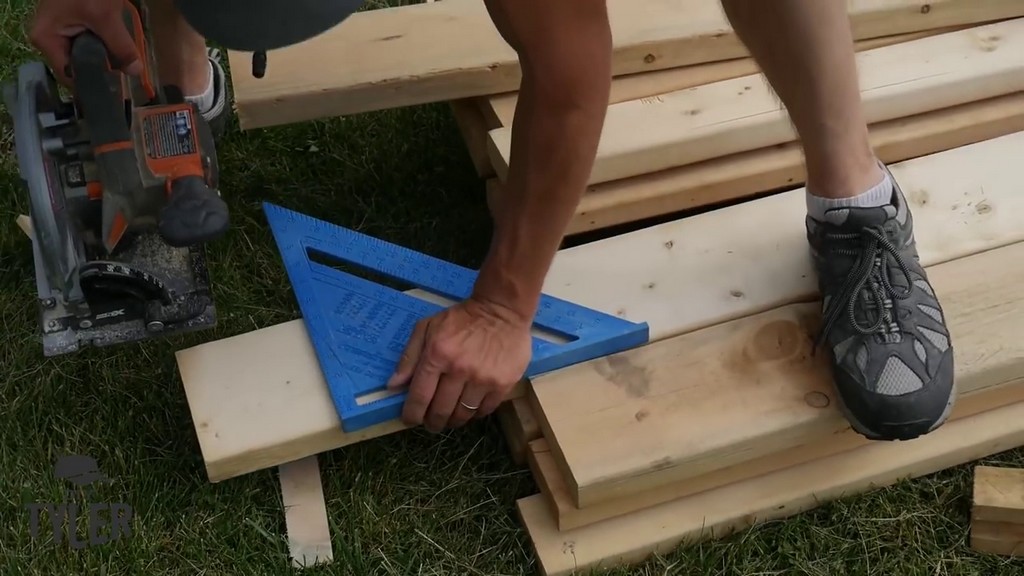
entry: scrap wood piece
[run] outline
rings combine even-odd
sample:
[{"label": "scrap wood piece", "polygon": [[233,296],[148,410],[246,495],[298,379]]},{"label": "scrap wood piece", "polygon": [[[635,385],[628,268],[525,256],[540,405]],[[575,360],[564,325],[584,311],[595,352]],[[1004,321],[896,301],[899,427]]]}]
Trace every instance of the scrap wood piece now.
[{"label": "scrap wood piece", "polygon": [[[794,185],[804,185],[806,173],[801,146],[796,141],[782,145],[740,153],[645,175],[588,186],[567,229],[568,235],[591,231],[642,219],[740,199]],[[877,156],[886,163],[894,163],[967,145],[1024,130],[1024,91],[870,125],[869,136]],[[496,177],[487,181],[488,202],[496,206],[504,193],[502,185]]]},{"label": "scrap wood piece", "polygon": [[974,551],[986,554],[992,554],[1015,557],[1024,557],[1024,525],[1015,523],[1006,523],[983,521],[974,521],[971,526],[970,539],[970,546]]},{"label": "scrap wood piece", "polygon": [[[545,497],[560,532],[596,523],[741,481],[752,479],[784,469],[846,452],[871,443],[848,426],[839,433],[821,438],[796,447],[749,460],[705,474],[638,493],[627,497],[606,501],[582,508],[575,506],[549,445],[543,437],[530,443],[530,463],[535,479]],[[1011,404],[1024,401],[1024,376],[1001,387],[986,389],[959,399],[950,417],[952,421]]]},{"label": "scrap wood piece", "polygon": [[488,129],[478,104],[472,99],[457,99],[449,102],[453,117],[459,130],[468,154],[478,176],[482,178],[489,178],[494,176],[494,170],[487,153],[487,146],[486,142]]},{"label": "scrap wood piece", "polygon": [[873,442],[854,450],[721,487],[577,529],[559,532],[542,493],[517,500],[517,510],[532,542],[542,574],[549,576],[565,576],[596,568],[610,568],[641,562],[652,556],[671,553],[679,546],[713,538],[720,538],[755,525],[796,515],[838,498],[860,494],[893,484],[901,480],[923,476],[1007,450],[1024,444],[1024,401],[950,422],[930,434],[908,442]]},{"label": "scrap wood piece", "polygon": [[1000,523],[1012,523],[1024,526],[1024,469],[992,466],[977,466],[974,471],[974,482],[972,508],[972,520]]},{"label": "scrap wood piece", "polygon": [[293,567],[302,568],[333,562],[333,550],[317,456],[313,455],[291,462],[278,465],[280,485],[289,545],[289,552]]},{"label": "scrap wood piece", "polygon": [[[589,183],[601,183],[702,161],[738,152],[797,141],[797,135],[787,111],[760,73],[660,95],[609,105]],[[1018,56],[1024,52],[1024,18],[933,36],[858,53],[857,61],[864,112],[869,123],[885,121],[1024,90],[1024,60]],[[511,126],[489,131],[488,149],[499,179],[506,181],[511,145]]]},{"label": "scrap wood piece", "polygon": [[[764,310],[814,295],[814,282],[805,273],[806,242],[802,237],[803,190],[797,191],[559,251],[543,286],[547,294],[650,325],[652,341]],[[343,433],[301,318],[177,352],[177,361],[208,475],[213,482],[405,429],[392,422],[353,434]],[[892,172],[911,195],[922,259],[931,264],[997,246],[1019,232],[1016,183],[1024,179],[1024,165],[1016,161],[1024,147],[1024,134],[997,139],[895,165]],[[761,237],[728,233],[738,224],[753,221],[761,222]],[[616,269],[609,271],[608,262],[616,262]],[[522,395],[522,387],[511,398]]]},{"label": "scrap wood piece", "polygon": [[[619,76],[612,79],[609,104],[645,98],[738,77],[757,73],[760,69],[752,58],[746,57]],[[518,98],[518,92],[508,92],[492,96],[477,98],[479,107],[490,128],[511,126]],[[949,27],[855,41],[855,50],[862,51],[931,36],[964,28],[965,26]]]},{"label": "scrap wood piece", "polygon": [[33,236],[33,229],[31,219],[28,215],[19,215],[16,219],[16,224],[23,233],[31,239]]},{"label": "scrap wood piece", "polygon": [[527,399],[523,396],[503,403],[497,410],[497,415],[507,441],[515,463],[521,465],[527,462],[528,444],[541,435],[540,428]]},{"label": "scrap wood piece", "polygon": [[[581,508],[658,488],[802,445],[824,436],[840,433],[849,426],[839,407],[827,354],[814,354],[812,347],[821,319],[821,302],[792,304],[586,362],[533,379],[530,390],[541,409],[536,414],[576,505]],[[928,275],[941,302],[956,357],[954,367],[959,397],[966,397],[1024,378],[1024,339],[1018,338],[1024,317],[1024,227],[1020,227],[1017,243],[928,267]]]},{"label": "scrap wood piece", "polygon": [[[477,0],[447,0],[358,12],[323,34],[298,44],[269,52],[266,76],[258,79],[244,73],[235,74],[232,83],[238,119],[243,130],[390,108],[517,90],[521,76],[517,55],[499,35],[482,3]],[[636,9],[636,0],[609,0],[608,5],[614,41],[613,74],[620,75],[741,57],[749,54],[730,28],[718,2],[703,0],[644,0],[642,9]],[[1018,0],[852,0],[847,3],[855,39],[863,39],[1024,16],[1024,8]],[[242,72],[249,68],[250,53],[228,51],[231,69]]]}]

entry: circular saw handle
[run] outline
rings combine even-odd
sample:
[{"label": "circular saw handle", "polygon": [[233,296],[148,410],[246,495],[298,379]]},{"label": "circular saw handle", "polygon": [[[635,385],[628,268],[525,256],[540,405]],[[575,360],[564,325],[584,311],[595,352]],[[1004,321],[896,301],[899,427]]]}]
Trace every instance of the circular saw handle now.
[{"label": "circular saw handle", "polygon": [[111,66],[109,52],[100,38],[91,31],[85,31],[73,38],[70,53],[70,64],[74,85],[74,96],[83,116],[88,121],[90,138],[95,148],[116,147],[131,144],[131,136],[124,103],[127,97],[124,90],[121,73]]},{"label": "circular saw handle", "polygon": [[130,101],[121,72],[111,66],[109,51],[99,37],[90,31],[86,31],[72,38],[70,64],[74,86],[74,98],[87,127],[93,154],[103,188],[102,211],[104,245],[108,251],[113,251],[123,236],[134,224],[136,213],[146,204],[144,187],[128,119],[126,101]]}]

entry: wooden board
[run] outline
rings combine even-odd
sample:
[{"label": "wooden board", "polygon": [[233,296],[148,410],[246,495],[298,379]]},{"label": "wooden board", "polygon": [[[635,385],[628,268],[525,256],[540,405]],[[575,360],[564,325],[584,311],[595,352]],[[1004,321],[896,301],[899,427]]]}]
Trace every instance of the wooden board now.
[{"label": "wooden board", "polygon": [[500,424],[507,441],[515,463],[521,466],[527,462],[528,443],[540,436],[540,428],[526,397],[519,397],[503,403],[496,412]]},{"label": "wooden board", "polygon": [[488,128],[478,105],[474,99],[460,99],[449,102],[454,119],[460,132],[470,159],[478,176],[482,178],[489,178],[494,176],[494,171],[487,154],[486,143]]},{"label": "wooden board", "polygon": [[[250,129],[404,106],[517,90],[521,75],[516,54],[498,34],[482,2],[478,0],[449,0],[362,11],[321,35],[302,43],[269,52],[265,78],[252,77],[250,53],[229,51],[234,103],[241,129]],[[636,0],[608,0],[614,43],[613,72],[620,75],[747,56],[746,50],[733,33],[717,2],[702,0],[643,0],[643,10],[636,9]],[[855,39],[878,37],[1024,15],[1024,6],[1017,0],[848,0]]]},{"label": "wooden board", "polygon": [[1015,523],[1024,526],[1024,469],[1016,468],[985,466],[975,467],[972,507],[972,520],[1001,523]]},{"label": "wooden board", "polygon": [[[803,191],[795,192],[559,251],[543,286],[546,293],[578,304],[650,324],[652,341],[778,306],[813,293],[813,282],[803,274],[801,255],[807,252],[802,237]],[[343,434],[301,318],[226,339],[210,342],[177,353],[178,366],[209,478],[214,482],[405,429],[393,422],[354,434]],[[1024,166],[1005,160],[1021,156],[1024,133],[896,165],[892,170],[912,195],[924,261],[932,264],[1007,242],[1021,227],[1012,207]],[[721,233],[750,218],[765,223],[760,240],[740,235],[724,238]],[[984,198],[989,208],[981,215],[973,207]],[[778,235],[777,250],[762,240]],[[771,269],[753,267],[757,263],[772,263]],[[607,263],[618,260],[612,270]]]},{"label": "wooden board", "polygon": [[574,530],[559,532],[542,493],[517,500],[519,515],[533,543],[541,574],[548,576],[565,576],[600,567],[608,568],[643,561],[652,555],[670,553],[680,545],[723,536],[754,525],[791,516],[838,498],[862,493],[892,484],[903,479],[922,476],[1024,445],[1024,403],[1019,403],[948,423],[933,433],[909,442],[874,442],[854,450],[728,485]]},{"label": "wooden board", "polygon": [[334,562],[330,531],[317,456],[313,455],[279,466],[279,479],[287,533],[289,553],[292,568],[305,568]]},{"label": "wooden board", "polygon": [[[646,491],[798,446],[820,437],[838,433],[849,426],[839,409],[826,353],[812,354],[813,339],[820,321],[820,301],[781,307],[577,365],[534,379],[532,389],[540,407],[536,414],[544,434],[557,458],[576,507],[580,508]],[[942,303],[956,355],[955,370],[959,395],[965,396],[1024,377],[1024,339],[1017,338],[1024,320],[1024,242],[996,251],[989,251],[929,267],[929,276]]]},{"label": "wooden board", "polygon": [[[804,183],[806,175],[802,151],[798,143],[792,143],[745,152],[640,176],[588,186],[567,229],[567,234],[572,235],[656,216],[747,198],[751,196]],[[1024,91],[1008,95],[870,125],[869,135],[877,156],[887,163],[898,162],[994,138],[1024,129]],[[488,202],[497,203],[505,192],[497,177],[487,182]]]},{"label": "wooden board", "polygon": [[[733,483],[755,478],[783,469],[839,454],[871,443],[849,427],[836,434],[822,437],[793,448],[749,460],[705,474],[638,493],[632,496],[607,501],[583,508],[576,507],[546,440],[542,437],[530,442],[529,463],[535,479],[546,499],[559,531],[570,530],[603,521]],[[997,388],[984,390],[959,400],[950,417],[950,421],[1018,402],[1024,402],[1024,377]]]},{"label": "wooden board", "polygon": [[[760,68],[752,58],[747,57],[620,76],[613,78],[609,100],[609,104],[644,98],[747,75],[758,73]],[[489,127],[511,126],[518,99],[518,91],[477,98],[479,108]],[[862,51],[940,34],[963,28],[958,26],[862,40],[855,42],[855,50]]]},{"label": "wooden board", "polygon": [[[786,110],[760,73],[609,106],[589,183],[606,182],[797,140],[797,135]],[[1018,56],[1024,52],[1024,17],[874,49],[857,54],[865,116],[870,124],[1024,90],[1024,60]],[[488,149],[493,167],[503,182],[507,177],[512,127],[501,127],[488,132]]]},{"label": "wooden board", "polygon": [[994,554],[1003,556],[1024,557],[1024,525],[1012,523],[1003,523],[982,521],[971,524],[970,546],[974,551],[989,554]]},{"label": "wooden board", "polygon": [[[649,322],[653,341],[815,297],[817,286],[809,272],[804,228],[805,192],[802,188],[558,251],[544,285],[545,292],[634,321]],[[928,266],[1020,240],[1024,231],[1019,218],[1024,208],[1019,182],[1024,181],[1024,164],[1016,160],[1024,155],[1024,131],[892,165],[891,170],[907,195],[914,214],[920,257]],[[751,222],[758,222],[758,235],[746,234]]]}]

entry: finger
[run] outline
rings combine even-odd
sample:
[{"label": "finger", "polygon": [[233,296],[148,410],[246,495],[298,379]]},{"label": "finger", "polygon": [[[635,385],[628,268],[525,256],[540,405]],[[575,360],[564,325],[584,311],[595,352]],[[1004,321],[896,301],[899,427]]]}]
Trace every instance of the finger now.
[{"label": "finger", "polygon": [[441,367],[431,355],[421,353],[416,362],[403,410],[403,420],[407,425],[414,426],[422,424],[425,416],[434,398],[442,372]]},{"label": "finger", "polygon": [[69,62],[70,42],[68,38],[58,33],[54,26],[49,21],[41,20],[34,23],[28,34],[29,41],[40,53],[48,63],[58,81],[67,86],[71,86],[71,79],[64,73]]},{"label": "finger", "polygon": [[448,422],[448,427],[453,428],[461,427],[478,413],[484,399],[487,395],[486,389],[478,385],[467,383],[463,389],[460,397],[454,409]]},{"label": "finger", "polygon": [[485,396],[481,401],[479,405],[479,408],[475,413],[474,417],[479,419],[491,415],[505,401],[507,394],[497,391],[492,391]]},{"label": "finger", "polygon": [[425,320],[417,323],[397,364],[395,371],[387,383],[387,388],[396,388],[407,384],[413,374],[419,359],[422,355],[428,323]]},{"label": "finger", "polygon": [[105,17],[97,18],[91,25],[92,30],[103,42],[110,54],[112,66],[132,75],[140,75],[143,70],[141,59],[136,44],[122,18],[118,15],[117,17]]},{"label": "finger", "polygon": [[455,375],[446,373],[441,378],[427,414],[424,420],[425,427],[432,432],[441,432],[450,420],[465,387],[465,380]]}]

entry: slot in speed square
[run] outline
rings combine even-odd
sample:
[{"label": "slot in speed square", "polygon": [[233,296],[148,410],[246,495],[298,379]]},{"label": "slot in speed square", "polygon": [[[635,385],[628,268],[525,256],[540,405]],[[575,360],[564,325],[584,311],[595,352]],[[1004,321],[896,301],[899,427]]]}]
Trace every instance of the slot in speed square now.
[{"label": "slot in speed square", "polygon": [[[266,202],[263,207],[344,430],[348,433],[400,417],[406,394],[402,392],[381,397],[417,321],[442,311],[443,305],[335,268],[333,264],[359,269],[384,278],[406,284],[451,301],[462,301],[470,295],[478,272],[406,248]],[[534,329],[553,334],[561,343],[534,335],[531,361],[524,376],[529,377],[648,343],[650,329],[646,323],[636,323],[544,294],[534,320]]]}]

